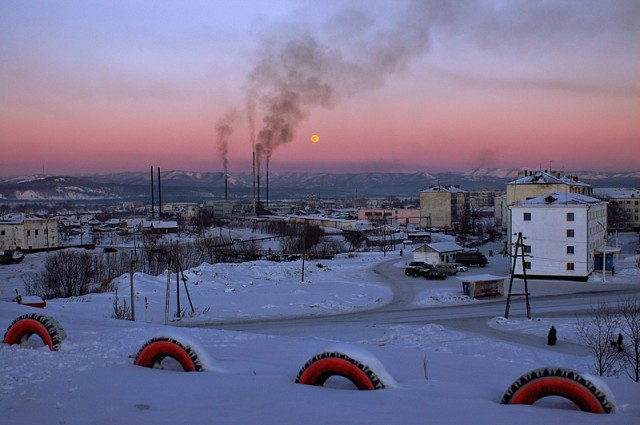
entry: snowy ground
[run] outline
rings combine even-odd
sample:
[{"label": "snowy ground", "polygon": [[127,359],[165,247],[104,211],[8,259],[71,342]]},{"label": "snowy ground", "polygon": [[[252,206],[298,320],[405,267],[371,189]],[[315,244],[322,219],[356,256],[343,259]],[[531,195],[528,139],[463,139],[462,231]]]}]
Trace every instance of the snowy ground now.
[{"label": "snowy ground", "polygon": [[[342,327],[338,316],[315,331],[313,325],[292,336],[170,326],[163,324],[167,275],[155,277],[137,273],[134,278],[136,291],[136,323],[112,319],[114,293],[63,300],[48,300],[48,307],[38,311],[56,318],[68,333],[60,351],[51,352],[34,337],[27,346],[0,345],[0,407],[2,424],[136,424],[148,423],[233,424],[351,424],[356,422],[380,424],[493,424],[497,423],[640,424],[640,386],[625,376],[602,378],[616,398],[617,412],[606,416],[582,412],[564,398],[549,397],[532,406],[499,404],[504,392],[520,375],[541,366],[564,366],[589,374],[592,360],[571,347],[577,346],[572,317],[553,318],[560,335],[559,345],[521,344],[497,338],[493,330],[506,331],[516,336],[543,337],[552,322],[546,319],[526,320],[520,312],[508,320],[497,316],[480,324],[478,333],[465,332],[435,323],[403,324],[364,323]],[[393,254],[364,253],[354,257],[343,256],[331,261],[306,261],[304,282],[301,278],[301,262],[202,265],[186,272],[196,313],[180,323],[226,322],[240,319],[337,314],[380,308],[390,303],[394,295],[389,282],[373,269],[386,261],[396,268],[398,282],[408,282],[400,269],[409,258]],[[335,349],[375,363],[389,388],[376,391],[355,391],[351,383],[341,378],[331,378],[324,388],[294,384],[299,370],[315,353]],[[183,373],[166,361],[167,370],[134,367],[132,357],[149,338],[166,334],[192,346],[204,363],[204,373]],[[463,297],[460,281],[452,277],[444,281],[410,281],[416,295],[407,308],[425,308],[464,304],[491,305],[487,302]],[[635,234],[621,241],[624,251],[616,267],[616,277],[606,276],[609,287],[640,287],[640,274],[634,263]],[[21,286],[21,274],[39,268],[46,253],[27,257],[22,264],[0,267],[0,299],[10,299]],[[602,288],[601,277],[594,275],[589,283],[531,282],[532,297]],[[0,324],[8,325],[17,317],[35,309],[0,300]],[[509,260],[493,256],[485,272],[507,276]],[[129,297],[129,275],[119,278],[119,296]],[[171,316],[175,315],[175,275],[171,275]],[[181,295],[181,305],[191,311],[184,290]]]}]

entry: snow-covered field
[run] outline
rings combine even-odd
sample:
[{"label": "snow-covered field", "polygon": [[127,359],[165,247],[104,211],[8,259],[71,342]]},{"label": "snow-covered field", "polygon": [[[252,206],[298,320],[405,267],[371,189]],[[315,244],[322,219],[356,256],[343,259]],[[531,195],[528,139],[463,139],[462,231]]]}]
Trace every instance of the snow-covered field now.
[{"label": "snow-covered field", "polygon": [[[520,344],[494,337],[493,329],[543,340],[551,321],[534,317],[528,321],[519,310],[508,319],[493,317],[476,333],[462,332],[437,323],[399,324],[362,323],[357,326],[341,326],[334,316],[329,337],[326,327],[314,334],[313,326],[287,336],[176,326],[173,317],[176,310],[175,275],[171,276],[171,326],[164,325],[167,276],[151,276],[139,273],[134,276],[136,295],[136,322],[111,319],[115,294],[97,294],[71,299],[49,300],[44,311],[0,300],[0,325],[6,328],[18,315],[36,311],[56,318],[68,334],[59,351],[52,352],[33,337],[27,346],[0,344],[0,424],[244,424],[253,423],[276,424],[509,424],[640,424],[640,385],[623,376],[602,378],[615,398],[617,408],[614,414],[597,415],[580,411],[568,400],[551,396],[532,405],[501,405],[500,400],[511,384],[524,373],[542,366],[569,367],[587,375],[593,359],[561,347],[578,345],[571,316],[552,320],[559,331],[559,344],[554,348],[541,344]],[[204,264],[185,273],[196,312],[180,324],[235,321],[240,319],[339,314],[383,307],[393,299],[391,284],[373,270],[376,265],[396,259],[397,279],[407,280],[400,268],[410,258],[393,253],[368,253],[305,263],[305,280],[301,280],[301,262],[284,263]],[[294,383],[300,369],[313,355],[328,350],[344,352],[375,366],[388,388],[374,391],[356,391],[348,380],[334,376],[323,388]],[[204,373],[185,373],[165,360],[165,370],[134,366],[135,355],[145,342],[155,336],[169,336],[192,346],[204,364]],[[451,276],[446,281],[415,280],[416,296],[408,308],[429,308],[436,306],[486,302],[463,297],[460,282]],[[22,287],[21,274],[39,268],[46,253],[28,256],[22,264],[0,267],[0,298],[11,298]],[[640,277],[631,248],[625,249],[616,267],[616,277],[607,276],[608,284],[640,286]],[[578,285],[595,285],[601,278],[595,275],[589,283],[544,282],[532,290],[533,296],[569,292]],[[486,271],[500,275],[508,275],[509,259],[494,257]],[[119,277],[119,297],[129,298],[129,275]],[[191,313],[185,291],[181,292],[181,306]]]}]

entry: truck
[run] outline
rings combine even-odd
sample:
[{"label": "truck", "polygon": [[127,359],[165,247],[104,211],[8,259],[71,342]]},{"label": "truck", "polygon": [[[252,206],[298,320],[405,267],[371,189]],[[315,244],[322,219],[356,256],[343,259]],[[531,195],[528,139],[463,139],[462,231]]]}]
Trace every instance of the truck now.
[{"label": "truck", "polygon": [[485,255],[478,251],[465,251],[456,253],[455,262],[467,266],[475,265],[479,265],[481,267],[485,267],[488,261]]}]

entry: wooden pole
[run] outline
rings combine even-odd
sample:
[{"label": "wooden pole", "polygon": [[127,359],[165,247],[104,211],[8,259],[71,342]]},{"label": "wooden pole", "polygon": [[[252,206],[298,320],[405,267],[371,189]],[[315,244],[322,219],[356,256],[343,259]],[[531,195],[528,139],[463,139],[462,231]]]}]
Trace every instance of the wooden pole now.
[{"label": "wooden pole", "polygon": [[135,321],[135,297],[134,282],[135,262],[135,258],[133,252],[133,250],[131,250],[131,259],[130,278],[131,300],[131,321]]},{"label": "wooden pole", "polygon": [[165,324],[168,324],[169,320],[170,297],[170,280],[171,260],[171,256],[168,257],[167,272],[167,282],[166,293],[165,314]]}]

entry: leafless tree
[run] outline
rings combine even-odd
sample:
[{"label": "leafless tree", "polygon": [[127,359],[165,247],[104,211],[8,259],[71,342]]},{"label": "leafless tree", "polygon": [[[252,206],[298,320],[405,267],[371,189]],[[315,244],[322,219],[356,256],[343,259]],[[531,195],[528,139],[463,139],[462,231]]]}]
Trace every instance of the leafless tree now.
[{"label": "leafless tree", "polygon": [[621,332],[624,337],[624,342],[620,349],[624,362],[624,367],[628,375],[636,382],[640,382],[640,298],[634,297],[621,302],[618,308],[619,316],[620,320]]},{"label": "leafless tree", "polygon": [[49,256],[46,260],[44,270],[41,274],[31,275],[25,279],[25,288],[28,294],[42,296],[46,298],[65,298],[84,295],[91,291],[91,285],[94,281],[95,275],[95,271],[93,265],[93,258],[90,253],[71,250],[62,250]]},{"label": "leafless tree", "polygon": [[601,303],[592,310],[588,318],[579,318],[576,325],[576,332],[579,338],[584,342],[595,357],[594,370],[600,376],[610,376],[619,373],[619,353],[616,347],[612,343],[617,337],[616,313],[615,308],[603,303]]}]

